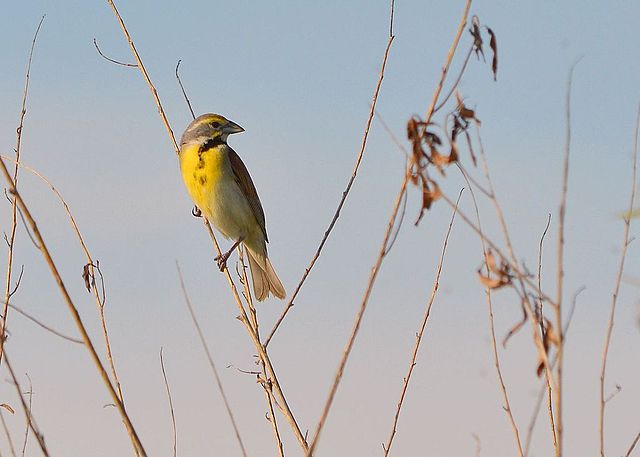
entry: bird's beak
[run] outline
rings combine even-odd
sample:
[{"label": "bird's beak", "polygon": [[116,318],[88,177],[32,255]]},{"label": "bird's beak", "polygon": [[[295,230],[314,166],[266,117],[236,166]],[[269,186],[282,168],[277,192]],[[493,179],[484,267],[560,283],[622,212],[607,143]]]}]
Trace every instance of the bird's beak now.
[{"label": "bird's beak", "polygon": [[230,134],[240,133],[245,131],[245,129],[237,124],[231,121],[229,121],[225,129],[229,135]]}]

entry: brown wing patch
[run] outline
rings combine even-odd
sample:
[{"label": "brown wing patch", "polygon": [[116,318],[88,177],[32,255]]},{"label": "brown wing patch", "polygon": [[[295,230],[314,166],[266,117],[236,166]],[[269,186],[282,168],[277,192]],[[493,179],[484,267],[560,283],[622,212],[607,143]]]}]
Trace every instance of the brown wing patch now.
[{"label": "brown wing patch", "polygon": [[249,201],[250,206],[263,233],[267,242],[268,240],[266,229],[264,212],[254,184],[246,167],[240,158],[231,147],[227,146],[227,149],[232,169],[237,183]]}]

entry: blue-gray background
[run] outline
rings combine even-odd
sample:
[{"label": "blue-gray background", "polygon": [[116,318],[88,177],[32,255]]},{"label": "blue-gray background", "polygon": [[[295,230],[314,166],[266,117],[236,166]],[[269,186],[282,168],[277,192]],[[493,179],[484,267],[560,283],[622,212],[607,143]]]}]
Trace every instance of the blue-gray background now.
[{"label": "blue-gray background", "polygon": [[[193,302],[217,362],[251,456],[276,455],[262,392],[254,378],[227,366],[253,370],[252,347],[240,323],[224,278],[215,270],[208,235],[190,214],[191,205],[181,183],[176,158],[140,72],[108,63],[94,50],[93,37],[111,58],[132,61],[127,45],[106,1],[5,2],[0,23],[0,145],[5,155],[14,147],[28,49],[40,15],[47,14],[35,52],[22,152],[24,162],[44,173],[62,191],[107,279],[107,320],[128,409],[150,455],[171,455],[171,425],[157,353],[162,345],[174,398],[181,455],[240,455],[181,295],[174,262],[181,264]],[[631,150],[640,76],[636,22],[640,9],[638,2],[477,1],[471,9],[498,34],[499,78],[494,83],[488,65],[473,61],[459,89],[481,119],[484,143],[518,254],[534,269],[538,242],[549,212],[555,214],[545,251],[543,288],[555,295],[555,237],[565,125],[564,104],[568,68],[581,55],[573,86],[573,139],[567,229],[565,299],[584,284],[566,349],[565,429],[567,455],[592,455],[597,449],[598,378],[603,339],[622,236],[621,210],[627,206],[631,169]],[[177,59],[196,112],[220,112],[247,129],[230,140],[251,171],[266,211],[272,260],[289,292],[294,288],[328,224],[357,155],[388,32],[389,2],[173,2],[144,0],[119,5],[178,136],[191,118],[173,75]],[[394,444],[395,455],[474,455],[476,433],[482,442],[482,455],[514,455],[513,438],[504,412],[493,366],[484,293],[474,274],[482,260],[478,239],[459,221],[454,227],[441,283]],[[402,174],[403,157],[376,120],[356,184],[322,256],[270,349],[283,386],[302,429],[314,429],[373,263]],[[450,210],[440,203],[414,228],[420,196],[412,188],[406,225],[384,264],[320,446],[320,455],[377,455],[387,437],[415,334],[429,293]],[[33,411],[53,456],[110,456],[131,453],[128,439],[104,389],[84,349],[53,337],[13,312],[7,348],[22,382],[33,379]],[[461,13],[463,2],[397,1],[394,41],[377,109],[383,119],[402,140],[408,117],[426,110]],[[608,373],[607,393],[622,385],[622,392],[608,404],[607,448],[612,455],[623,454],[640,426],[638,288],[628,283],[640,276],[637,248],[632,243],[620,299]],[[23,172],[21,186],[97,345],[100,341],[95,305],[79,277],[84,260],[61,206],[45,185]],[[21,228],[17,238],[16,265],[25,264],[25,276],[14,303],[58,329],[74,335],[75,329],[39,253]],[[536,359],[529,330],[523,330],[501,353],[505,378],[523,436],[540,383],[534,374]],[[494,301],[499,338],[520,318],[518,299],[509,292],[498,292]],[[541,414],[533,455],[551,455],[547,419]],[[258,309],[266,329],[280,312],[282,304],[271,299]],[[481,204],[487,231],[497,241],[501,236],[489,203]],[[19,404],[3,367],[0,403]],[[16,442],[21,442],[23,417],[4,413]],[[288,456],[301,453],[284,420],[280,421]],[[464,183],[452,169],[442,187],[453,196]],[[9,230],[9,205],[1,205],[4,230]],[[468,193],[461,208],[473,214]],[[26,455],[40,455],[32,441]],[[10,453],[3,435],[0,453]]]}]

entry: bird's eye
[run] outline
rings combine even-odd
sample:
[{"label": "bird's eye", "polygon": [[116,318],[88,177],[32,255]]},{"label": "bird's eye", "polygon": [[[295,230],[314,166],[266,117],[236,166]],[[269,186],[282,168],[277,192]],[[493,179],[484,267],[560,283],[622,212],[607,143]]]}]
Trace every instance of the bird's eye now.
[{"label": "bird's eye", "polygon": [[212,123],[211,126],[215,128],[219,128],[220,127],[220,123],[216,121]]}]

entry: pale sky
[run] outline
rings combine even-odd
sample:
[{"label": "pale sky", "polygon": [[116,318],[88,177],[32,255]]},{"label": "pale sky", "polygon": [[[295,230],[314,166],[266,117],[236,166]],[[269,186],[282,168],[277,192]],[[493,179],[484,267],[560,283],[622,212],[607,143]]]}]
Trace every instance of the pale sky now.
[{"label": "pale sky", "polygon": [[[91,251],[106,275],[108,324],[127,408],[150,456],[170,456],[172,451],[171,421],[159,363],[161,345],[175,405],[179,456],[241,455],[181,295],[174,262],[180,262],[192,300],[225,385],[250,456],[277,456],[262,391],[253,378],[232,367],[252,371],[255,351],[241,323],[224,277],[217,271],[207,233],[190,213],[192,206],[182,184],[175,155],[140,72],[103,61],[92,44],[95,37],[104,52],[117,60],[132,61],[126,42],[106,1],[5,2],[0,19],[0,144],[3,155],[13,151],[28,52],[38,19],[46,14],[35,52],[22,152],[24,162],[50,178],[66,198]],[[535,269],[538,244],[548,213],[554,216],[544,250],[543,289],[555,296],[556,225],[565,129],[565,97],[568,69],[580,57],[573,84],[573,134],[567,222],[565,302],[584,284],[566,346],[565,449],[568,456],[595,455],[598,451],[599,370],[606,324],[622,238],[621,213],[628,203],[634,124],[639,97],[640,63],[637,52],[638,2],[478,1],[470,10],[497,33],[499,53],[498,80],[494,83],[489,66],[473,58],[459,89],[482,122],[483,141],[519,258]],[[176,61],[182,59],[181,74],[197,113],[218,112],[247,130],[229,140],[251,172],[266,212],[270,257],[289,293],[295,288],[330,220],[355,162],[388,34],[389,2],[175,2],[143,0],[117,3],[163,102],[177,137],[191,119],[174,76]],[[391,454],[398,456],[472,456],[479,436],[484,457],[517,455],[493,367],[485,294],[475,275],[483,256],[478,238],[461,221],[455,222],[442,276]],[[402,176],[403,156],[375,119],[361,169],[338,223],[289,316],[269,348],[288,400],[303,430],[314,430],[373,265]],[[411,188],[406,220],[397,242],[384,263],[316,455],[321,456],[381,456],[431,285],[451,211],[441,202],[414,228],[420,200],[417,188]],[[7,349],[23,384],[33,381],[33,412],[53,457],[132,455],[129,440],[104,388],[84,348],[58,338],[12,312]],[[425,112],[463,9],[463,1],[420,2],[396,1],[395,33],[377,110],[404,145],[408,117]],[[639,296],[640,260],[632,242],[619,301],[606,386],[607,393],[623,387],[607,408],[607,455],[623,455],[640,429]],[[102,348],[95,304],[80,278],[84,259],[61,206],[46,186],[25,172],[20,185],[96,345]],[[14,303],[58,330],[75,336],[76,329],[37,249],[20,228],[15,261],[26,269]],[[529,328],[517,334],[500,354],[516,420],[524,436],[540,381],[535,376],[536,357]],[[501,290],[494,297],[497,336],[501,339],[521,315],[517,296]],[[553,454],[546,416],[541,414],[531,456]],[[272,299],[258,306],[263,328],[269,329],[285,304]],[[504,247],[491,205],[485,200],[480,206],[488,235]],[[1,367],[0,402],[20,408],[5,366]],[[285,421],[279,415],[286,456],[303,455]],[[24,417],[3,412],[18,448],[22,442]],[[453,197],[464,183],[453,168],[439,184]],[[3,230],[9,231],[9,205],[0,205]],[[11,455],[4,434],[0,432],[0,455]],[[474,208],[467,192],[460,207],[469,215]],[[32,439],[25,455],[42,455]],[[471,40],[465,32],[461,44],[461,57]],[[466,149],[461,161],[472,170]]]}]

